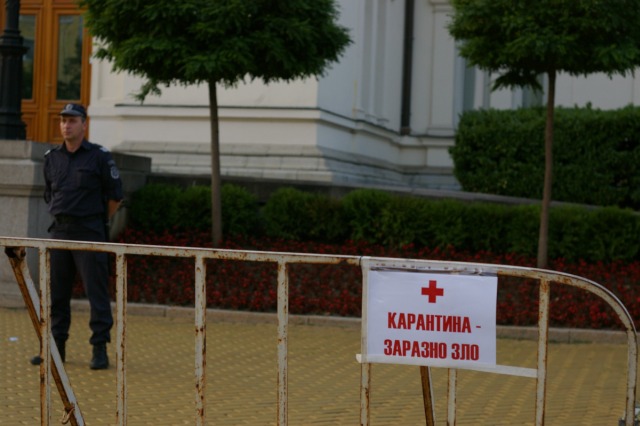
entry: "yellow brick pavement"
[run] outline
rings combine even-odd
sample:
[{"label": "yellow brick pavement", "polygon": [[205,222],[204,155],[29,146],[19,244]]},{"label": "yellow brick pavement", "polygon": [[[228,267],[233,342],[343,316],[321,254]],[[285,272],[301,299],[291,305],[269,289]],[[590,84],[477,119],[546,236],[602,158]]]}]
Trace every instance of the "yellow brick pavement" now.
[{"label": "yellow brick pavement", "polygon": [[[194,325],[187,317],[144,316],[129,314],[128,319],[128,425],[194,425]],[[207,327],[207,425],[276,425],[276,326],[272,323],[233,323],[210,320]],[[359,397],[360,365],[354,360],[360,344],[360,329],[354,326],[334,326],[329,324],[321,326],[291,324],[289,342],[289,425],[359,425]],[[549,356],[548,400],[546,414],[547,425],[616,425],[624,410],[626,362],[626,345],[611,343],[551,343]],[[38,352],[38,342],[26,311],[22,308],[0,308],[0,425],[35,425],[40,423],[39,392],[39,369],[30,365],[28,359]],[[457,425],[530,425],[534,422],[535,381],[531,379],[459,370]],[[71,337],[68,343],[66,368],[87,424],[91,426],[115,424],[116,408],[116,370],[93,371],[88,368],[90,353],[87,312],[74,312]],[[424,425],[419,368],[410,366],[374,365],[372,371],[371,425]],[[498,339],[498,363],[534,368],[536,356],[536,343],[530,340]],[[446,370],[433,369],[437,425],[446,425]],[[62,406],[54,392],[54,420],[61,416]],[[115,358],[114,344],[109,346],[112,365]]]}]

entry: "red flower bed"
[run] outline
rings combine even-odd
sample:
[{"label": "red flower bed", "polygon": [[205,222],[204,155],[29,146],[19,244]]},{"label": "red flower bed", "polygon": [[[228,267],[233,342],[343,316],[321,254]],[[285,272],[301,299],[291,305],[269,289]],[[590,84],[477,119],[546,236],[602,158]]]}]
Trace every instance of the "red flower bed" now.
[{"label": "red flower bed", "polygon": [[[361,286],[362,280],[360,268],[346,265],[321,265],[295,264],[290,266],[289,285],[289,312],[296,314],[333,315],[358,317],[361,313]],[[215,260],[207,262],[207,306],[213,308],[270,312],[275,312],[277,300],[277,265],[268,263]],[[535,267],[535,259],[514,255],[498,255],[487,252],[471,253],[459,252],[452,248],[445,250],[408,246],[401,249],[392,249],[360,242],[349,242],[341,246],[307,242],[236,238],[224,242],[221,248],[248,250],[389,257],[474,262]],[[128,300],[132,302],[155,303],[189,306],[194,304],[194,264],[192,259],[138,256],[129,256],[127,264],[128,279]],[[590,328],[620,328],[620,322],[611,308],[591,293],[564,285],[553,285],[551,295],[550,325],[555,326]],[[640,282],[640,263],[625,264],[617,262],[606,264],[568,263],[561,259],[550,261],[549,269],[569,273],[595,281],[610,290],[623,302],[634,319],[640,318],[640,294],[637,290]],[[501,276],[498,287],[497,322],[503,325],[536,325],[538,312],[538,285],[536,281]],[[210,247],[209,233],[167,232],[161,235],[153,235],[128,229],[118,240],[125,243],[196,247]],[[82,294],[81,286],[76,287],[76,297]]]}]

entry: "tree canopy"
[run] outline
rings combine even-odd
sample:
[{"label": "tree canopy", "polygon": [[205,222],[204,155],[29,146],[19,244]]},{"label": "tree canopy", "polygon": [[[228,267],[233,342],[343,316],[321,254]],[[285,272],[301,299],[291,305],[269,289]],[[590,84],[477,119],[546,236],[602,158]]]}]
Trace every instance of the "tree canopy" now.
[{"label": "tree canopy", "polygon": [[553,71],[562,71],[575,76],[602,72],[608,75],[630,73],[640,62],[640,0],[635,0],[452,0],[455,13],[449,27],[450,34],[460,42],[460,55],[481,68],[498,74],[495,87],[521,87],[526,86],[541,89],[537,76]]},{"label": "tree canopy", "polygon": [[91,34],[103,42],[96,52],[96,57],[112,61],[115,71],[127,71],[145,78],[149,81],[143,88],[142,95],[147,94],[159,86],[173,83],[194,84],[213,81],[232,86],[246,77],[262,79],[266,83],[276,80],[286,81],[323,73],[331,62],[336,61],[350,41],[347,29],[336,24],[338,13],[334,0],[214,0],[80,0],[80,4],[88,10],[85,15]]}]

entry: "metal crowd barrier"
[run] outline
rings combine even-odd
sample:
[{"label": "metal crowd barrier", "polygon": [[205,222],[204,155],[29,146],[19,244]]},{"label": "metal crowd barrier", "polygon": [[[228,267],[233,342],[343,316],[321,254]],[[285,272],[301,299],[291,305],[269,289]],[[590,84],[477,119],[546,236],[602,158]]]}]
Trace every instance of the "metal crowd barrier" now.
[{"label": "metal crowd barrier", "polygon": [[[638,351],[638,339],[633,320],[622,302],[610,291],[596,282],[574,275],[546,270],[513,266],[457,262],[363,258],[362,263],[363,270],[379,268],[408,270],[454,274],[493,274],[503,278],[507,276],[534,279],[539,283],[538,334],[537,365],[536,369],[513,366],[498,365],[487,368],[480,365],[464,367],[467,369],[491,373],[532,378],[536,380],[536,397],[535,426],[542,426],[545,422],[545,407],[546,397],[549,307],[551,284],[572,286],[589,292],[599,297],[613,309],[625,327],[627,338],[627,375],[624,425],[631,426],[639,424],[635,421],[635,406]],[[370,374],[371,364],[363,363],[361,378],[361,425],[368,425],[370,420],[368,404],[370,396]],[[447,425],[456,425],[456,399],[457,369],[448,368]],[[426,422],[428,426],[436,425],[433,406],[433,396],[430,386],[430,371],[425,367],[421,367]]]},{"label": "metal crowd barrier", "polygon": [[[212,259],[277,263],[277,337],[278,370],[277,391],[277,425],[288,425],[287,355],[288,351],[288,272],[290,264],[341,264],[359,266],[365,271],[369,268],[383,267],[452,273],[475,273],[479,270],[499,275],[534,279],[540,281],[538,356],[537,369],[531,369],[511,366],[498,366],[490,372],[535,378],[537,382],[536,391],[536,425],[544,425],[547,367],[549,297],[551,284],[569,285],[588,291],[598,296],[613,308],[625,327],[627,336],[628,356],[625,413],[625,425],[634,425],[637,366],[637,336],[633,321],[623,304],[608,290],[595,282],[576,276],[544,270],[511,266],[405,259],[372,258],[368,257],[285,253],[105,243],[95,243],[42,239],[0,237],[0,245],[4,246],[36,331],[40,337],[43,362],[40,367],[41,425],[49,425],[51,421],[51,375],[55,381],[65,409],[64,419],[75,425],[85,425],[82,413],[66,374],[50,331],[50,253],[51,249],[85,250],[111,253],[115,255],[116,273],[116,354],[117,402],[116,425],[127,425],[126,327],[127,305],[126,259],[128,255],[168,256],[194,259],[195,275],[195,425],[205,425],[206,367],[206,259]],[[362,363],[360,422],[364,426],[370,423],[369,404],[370,398],[371,364]],[[435,424],[429,367],[421,367],[426,424]],[[447,423],[454,426],[456,420],[456,369],[449,369]],[[39,261],[39,295],[30,276],[26,260],[26,248],[37,249]]]}]

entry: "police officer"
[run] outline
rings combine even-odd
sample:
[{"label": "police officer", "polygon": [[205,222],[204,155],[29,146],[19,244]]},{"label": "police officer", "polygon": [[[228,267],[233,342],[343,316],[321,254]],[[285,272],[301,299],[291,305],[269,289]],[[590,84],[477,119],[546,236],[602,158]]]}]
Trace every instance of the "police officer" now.
[{"label": "police officer", "polygon": [[[106,225],[119,206],[123,198],[122,185],[118,169],[109,151],[105,147],[86,141],[87,117],[85,108],[81,104],[68,103],[60,113],[60,128],[64,141],[61,145],[48,151],[45,155],[44,167],[45,187],[44,197],[54,221],[49,229],[52,239],[100,242],[106,242],[108,237]],[[52,334],[63,361],[66,355],[65,344],[68,338],[71,319],[70,301],[76,272],[80,277],[90,304],[90,328],[92,332],[89,342],[93,347],[90,369],[107,369],[109,364],[106,345],[110,340],[110,333],[113,323],[108,286],[108,254],[91,251],[63,250],[52,250],[50,260],[51,288],[51,324]],[[43,360],[39,355],[30,360],[35,366]]]}]

